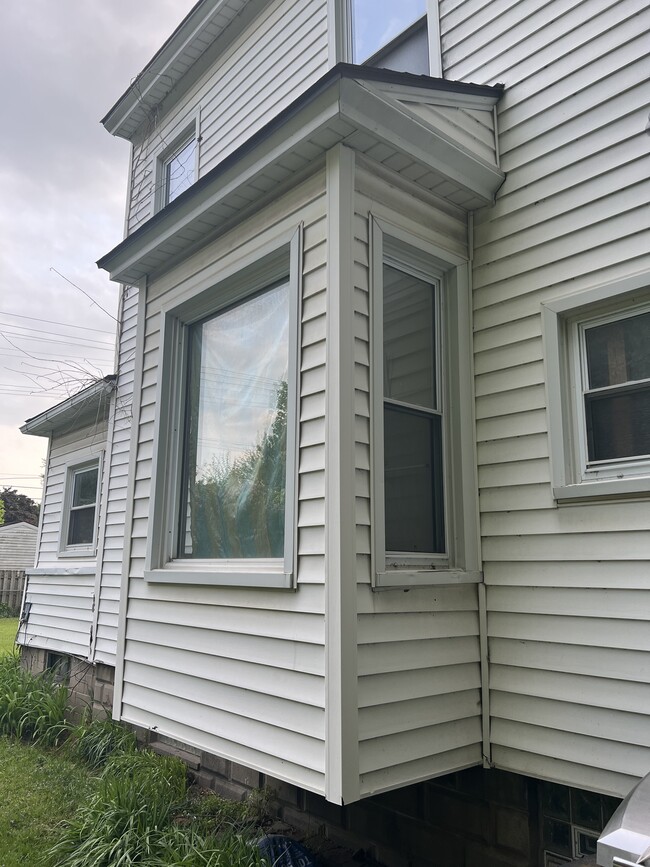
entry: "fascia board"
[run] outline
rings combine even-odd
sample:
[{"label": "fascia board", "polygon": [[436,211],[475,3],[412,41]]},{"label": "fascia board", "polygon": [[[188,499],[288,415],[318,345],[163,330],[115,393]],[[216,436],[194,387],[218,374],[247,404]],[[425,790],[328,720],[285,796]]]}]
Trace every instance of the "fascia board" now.
[{"label": "fascia board", "polygon": [[81,418],[80,413],[83,409],[83,418],[92,417],[94,412],[100,408],[102,399],[115,389],[115,377],[107,377],[25,422],[20,429],[22,434],[38,436],[48,436],[69,425],[71,421],[76,421]]},{"label": "fascia board", "polygon": [[486,204],[491,204],[506,175],[495,166],[480,159],[435,129],[425,124],[412,114],[392,100],[388,102],[357,82],[345,79],[341,83],[341,98],[342,116],[351,122],[371,131],[383,141],[413,157],[451,179],[461,187],[483,198]]}]

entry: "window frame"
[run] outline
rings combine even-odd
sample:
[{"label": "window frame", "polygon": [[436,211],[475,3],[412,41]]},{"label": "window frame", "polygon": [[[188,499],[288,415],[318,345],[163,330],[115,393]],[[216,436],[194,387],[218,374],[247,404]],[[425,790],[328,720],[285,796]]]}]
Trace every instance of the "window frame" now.
[{"label": "window frame", "polygon": [[[384,589],[459,583],[476,583],[482,580],[478,523],[478,496],[472,384],[470,277],[469,263],[382,220],[371,217],[371,422],[372,574],[374,589]],[[383,269],[385,263],[439,286],[437,304],[441,314],[436,351],[439,361],[437,375],[440,386],[440,405],[442,413],[443,459],[446,551],[443,555],[391,552],[385,551],[384,460],[383,410],[384,404],[383,351]]]},{"label": "window frame", "polygon": [[[388,54],[404,40],[404,34],[426,18],[427,38],[429,53],[429,76],[443,78],[440,36],[440,23],[439,0],[426,0],[426,14],[399,33],[391,40],[362,61],[360,65],[371,65],[385,55]],[[354,63],[353,28],[353,13],[352,0],[328,0],[328,18],[334,25],[327,28],[330,38],[329,51],[330,65],[333,66],[340,62]]]},{"label": "window frame", "polygon": [[[159,409],[155,421],[152,485],[149,519],[151,539],[146,551],[144,577],[151,583],[205,584],[223,586],[293,589],[295,583],[297,491],[297,466],[300,287],[299,272],[301,233],[299,228],[285,243],[219,281],[204,287],[198,287],[183,301],[161,311],[161,358],[157,402]],[[178,557],[185,431],[187,342],[191,325],[245,300],[284,279],[289,285],[289,321],[286,476],[285,489],[285,533],[283,558],[197,559]]]},{"label": "window frame", "polygon": [[[78,459],[66,465],[62,514],[59,542],[59,556],[64,558],[73,557],[87,557],[96,555],[98,536],[102,475],[103,454],[85,459]],[[71,512],[75,509],[72,505],[75,486],[75,479],[78,474],[90,469],[97,469],[97,484],[95,493],[93,527],[93,539],[87,543],[71,544],[67,541],[70,527]],[[77,508],[90,508],[90,504],[85,506]]]},{"label": "window frame", "polygon": [[559,503],[593,498],[631,496],[650,492],[650,458],[643,456],[594,462],[589,466],[584,400],[585,370],[585,328],[621,319],[650,309],[650,274],[641,274],[615,282],[595,287],[560,299],[543,302],[541,306],[552,490],[554,499]]},{"label": "window frame", "polygon": [[199,119],[197,114],[190,122],[184,126],[181,132],[174,136],[169,144],[165,144],[156,156],[155,179],[155,193],[154,210],[157,212],[176,200],[177,196],[169,201],[168,194],[167,168],[170,163],[190,142],[194,141],[196,145],[194,153],[194,183],[198,180],[199,164],[199,156],[201,139],[199,133]]}]

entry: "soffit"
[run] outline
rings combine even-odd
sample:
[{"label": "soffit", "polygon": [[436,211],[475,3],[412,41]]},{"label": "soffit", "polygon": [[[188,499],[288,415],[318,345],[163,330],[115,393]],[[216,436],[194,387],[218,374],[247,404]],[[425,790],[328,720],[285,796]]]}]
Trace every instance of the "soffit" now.
[{"label": "soffit", "polygon": [[[160,272],[211,239],[233,222],[260,208],[277,197],[279,188],[296,183],[324,163],[326,151],[340,142],[424,190],[468,211],[491,203],[505,176],[494,162],[483,158],[464,142],[430,124],[408,106],[420,97],[425,101],[491,112],[502,90],[341,64],[331,71],[262,130],[100,260],[98,266],[109,271],[112,280],[134,285],[145,276]],[[407,88],[408,100],[400,100],[399,87]]]}]

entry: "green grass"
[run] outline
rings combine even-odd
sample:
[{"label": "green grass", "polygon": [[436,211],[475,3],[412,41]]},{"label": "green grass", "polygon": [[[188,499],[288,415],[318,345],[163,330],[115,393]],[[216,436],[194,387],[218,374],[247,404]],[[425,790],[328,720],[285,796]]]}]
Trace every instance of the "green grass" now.
[{"label": "green grass", "polygon": [[16,634],[18,629],[18,618],[0,618],[0,656],[13,650],[15,641]]},{"label": "green grass", "polygon": [[61,833],[60,822],[71,819],[78,808],[86,802],[98,785],[86,766],[75,760],[40,749],[36,746],[0,737],[0,866],[5,867],[23,867],[40,863],[43,850],[56,842]]}]

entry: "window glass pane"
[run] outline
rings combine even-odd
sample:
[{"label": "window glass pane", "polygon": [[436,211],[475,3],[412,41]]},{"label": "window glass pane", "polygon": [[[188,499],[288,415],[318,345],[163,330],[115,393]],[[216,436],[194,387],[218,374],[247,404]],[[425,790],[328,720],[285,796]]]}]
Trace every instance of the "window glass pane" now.
[{"label": "window glass pane", "polygon": [[590,461],[597,461],[646,455],[650,455],[650,387],[638,387],[612,394],[585,395],[585,405],[587,425],[588,455]]},{"label": "window glass pane", "polygon": [[367,0],[353,0],[352,4],[353,62],[361,63],[391,41],[426,13],[426,0]]},{"label": "window glass pane", "polygon": [[586,329],[585,334],[589,383],[589,388],[597,388],[650,378],[650,313],[644,313]]},{"label": "window glass pane", "polygon": [[196,139],[193,138],[188,142],[165,163],[165,203],[169,203],[190,187],[194,182]]},{"label": "window glass pane", "polygon": [[191,328],[188,398],[188,429],[186,446],[184,519],[181,523],[180,544],[181,556],[200,558],[280,558],[284,551],[289,302],[289,285],[283,285],[253,297]]},{"label": "window glass pane", "polygon": [[95,505],[87,507],[83,507],[70,511],[67,544],[69,545],[92,544],[94,536]]},{"label": "window glass pane", "polygon": [[442,427],[440,415],[429,415],[386,404],[384,414],[385,505],[386,549],[392,552],[445,553],[444,527],[442,447]]},{"label": "window glass pane", "polygon": [[437,409],[435,362],[435,297],[432,285],[385,264],[383,273],[384,287],[384,393],[387,398],[432,409]]},{"label": "window glass pane", "polygon": [[81,471],[74,473],[74,481],[72,503],[72,507],[79,506],[94,505],[96,500],[97,492],[98,468],[92,468],[90,469]]}]

